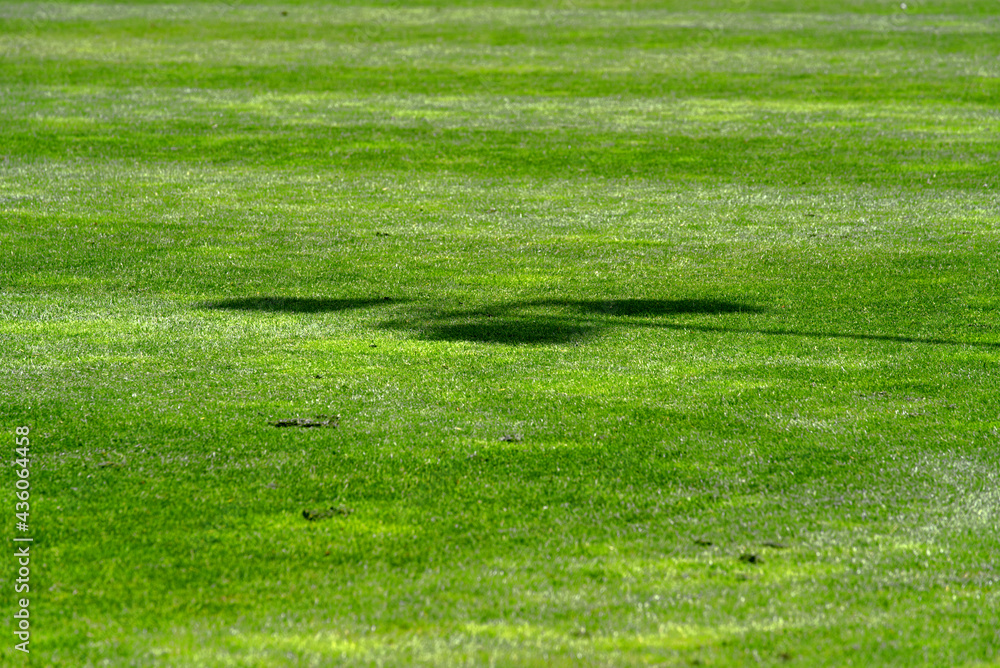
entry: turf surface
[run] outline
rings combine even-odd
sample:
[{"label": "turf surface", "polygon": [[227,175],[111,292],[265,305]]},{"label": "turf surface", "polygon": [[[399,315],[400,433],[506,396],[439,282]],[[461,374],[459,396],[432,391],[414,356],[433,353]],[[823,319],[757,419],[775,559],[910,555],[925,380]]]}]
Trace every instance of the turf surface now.
[{"label": "turf surface", "polygon": [[[555,3],[307,3],[0,3],[0,407],[12,462],[16,427],[30,427],[31,666],[617,665],[998,666],[1000,462],[1000,27],[995,2],[579,2]],[[8,556],[0,572],[7,640],[0,648],[4,664],[29,665],[14,647],[16,559]],[[12,466],[2,485],[14,536],[15,475]]]}]

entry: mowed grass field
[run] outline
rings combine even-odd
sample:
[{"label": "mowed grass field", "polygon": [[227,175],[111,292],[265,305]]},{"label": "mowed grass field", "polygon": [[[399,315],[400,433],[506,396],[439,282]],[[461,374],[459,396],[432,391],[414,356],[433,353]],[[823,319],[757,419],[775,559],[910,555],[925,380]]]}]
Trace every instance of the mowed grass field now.
[{"label": "mowed grass field", "polygon": [[[14,542],[0,561],[4,666],[1000,666],[1000,6],[994,1],[498,2],[234,2],[0,3],[0,403],[3,427],[5,536],[31,536],[30,657],[17,650]],[[30,428],[30,531],[15,530],[15,429]]]}]

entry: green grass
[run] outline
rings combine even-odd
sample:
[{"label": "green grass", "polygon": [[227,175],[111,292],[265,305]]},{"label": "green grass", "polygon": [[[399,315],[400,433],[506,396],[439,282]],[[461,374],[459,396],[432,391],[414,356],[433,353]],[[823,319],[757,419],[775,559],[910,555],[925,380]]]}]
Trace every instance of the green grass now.
[{"label": "green grass", "polygon": [[[1000,666],[1000,392],[1000,31],[995,2],[687,2],[437,3],[398,3],[0,3],[0,409],[12,462],[15,427],[31,426],[31,660],[14,650],[16,558],[3,558],[4,665],[105,666],[629,665]],[[13,539],[15,467],[2,484]]]}]

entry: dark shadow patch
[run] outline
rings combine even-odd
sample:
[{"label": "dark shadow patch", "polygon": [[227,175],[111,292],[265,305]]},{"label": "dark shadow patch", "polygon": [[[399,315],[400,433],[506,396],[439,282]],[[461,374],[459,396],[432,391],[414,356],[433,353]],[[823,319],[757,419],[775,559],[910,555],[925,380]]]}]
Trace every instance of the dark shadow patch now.
[{"label": "dark shadow patch", "polygon": [[545,319],[520,319],[496,318],[480,321],[456,323],[432,323],[420,329],[420,337],[427,340],[465,341],[494,344],[521,345],[543,345],[564,344],[580,340],[590,335],[594,328],[585,325]]},{"label": "dark shadow patch", "polygon": [[[412,321],[395,320],[382,323],[383,328],[415,331],[421,339],[516,345],[542,345],[563,344],[580,341],[610,327],[620,327],[623,323],[609,319],[616,317],[659,317],[684,314],[758,313],[764,309],[732,301],[691,299],[673,300],[647,299],[611,299],[595,300],[542,299],[496,303],[474,309],[444,311]],[[660,323],[636,322],[637,326],[656,326]],[[537,313],[537,309],[550,309],[552,313]]]},{"label": "dark shadow patch", "polygon": [[745,304],[723,300],[703,299],[660,300],[656,299],[619,299],[617,300],[588,300],[568,301],[548,300],[536,303],[543,305],[563,305],[573,307],[585,312],[614,316],[650,317],[689,314],[762,313],[763,309]]},{"label": "dark shadow patch", "polygon": [[[1000,348],[1000,343],[939,338],[924,338],[901,335],[761,329],[663,321],[637,320],[631,322],[609,319],[619,317],[652,318],[691,314],[716,315],[765,313],[768,309],[739,302],[719,299],[635,299],[604,299],[592,300],[546,299],[499,303],[473,310],[447,311],[412,321],[391,321],[380,324],[382,328],[415,331],[422,339],[521,345],[561,344],[582,340],[609,328],[628,326],[725,333],[742,333],[819,338],[836,338],[884,342]],[[337,312],[410,301],[383,297],[360,299],[334,299],[269,296],[225,299],[200,303],[197,307],[206,309],[298,313]],[[522,311],[540,307],[576,310],[580,316],[530,315]]]},{"label": "dark shadow patch", "polygon": [[285,419],[270,423],[272,426],[281,428],[290,427],[307,428],[330,427],[335,428],[339,426],[339,415],[331,417],[321,415],[314,418],[299,418]]},{"label": "dark shadow patch", "polygon": [[249,297],[247,298],[234,298],[205,302],[198,305],[199,308],[218,310],[235,310],[268,312],[311,313],[336,312],[395,303],[401,301],[386,297],[363,299],[335,299],[313,298],[275,297]]},{"label": "dark shadow patch", "polygon": [[527,309],[547,308],[575,310],[583,315],[641,317],[657,317],[690,314],[714,315],[740,313],[756,314],[765,312],[766,309],[744,303],[711,299],[689,299],[671,300],[649,299],[611,299],[589,300],[544,299],[498,303],[472,310],[456,310],[442,313],[437,317],[450,319],[461,318],[475,318],[499,316],[519,317],[530,317],[522,314]]},{"label": "dark shadow patch", "polygon": [[302,515],[306,520],[315,521],[330,518],[336,516],[346,516],[353,513],[353,509],[342,505],[338,506],[334,506],[324,509],[316,510],[306,509],[302,511]]}]

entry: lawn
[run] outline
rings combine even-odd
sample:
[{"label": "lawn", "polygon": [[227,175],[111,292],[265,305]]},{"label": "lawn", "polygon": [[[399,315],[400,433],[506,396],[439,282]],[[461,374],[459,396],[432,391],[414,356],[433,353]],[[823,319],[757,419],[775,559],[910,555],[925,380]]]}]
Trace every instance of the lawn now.
[{"label": "lawn", "polygon": [[[5,666],[1000,666],[1000,14],[995,0],[889,2],[872,0],[460,2],[177,2],[2,2],[0,9],[0,414],[9,465],[0,486],[7,518],[8,556],[0,559]],[[30,656],[15,648],[22,596],[30,600]],[[30,545],[30,592],[15,594],[22,545]],[[14,505],[27,474],[30,510]],[[31,444],[18,454],[15,437],[27,430]]]}]

